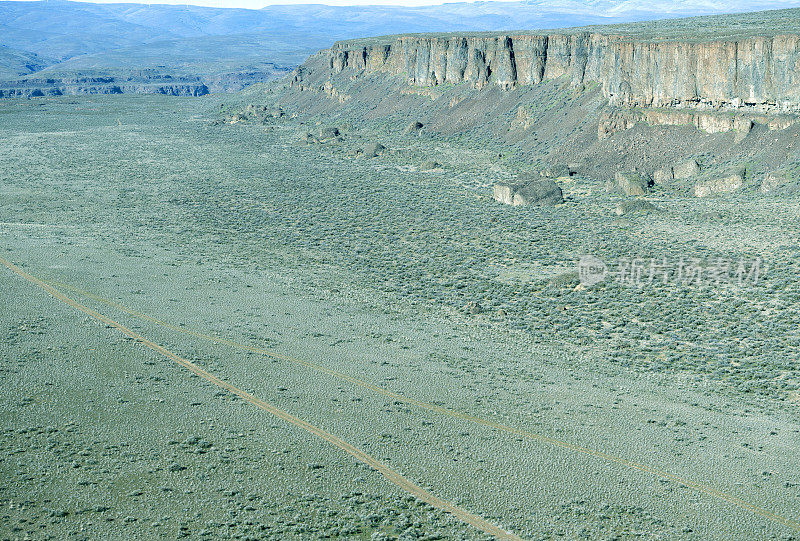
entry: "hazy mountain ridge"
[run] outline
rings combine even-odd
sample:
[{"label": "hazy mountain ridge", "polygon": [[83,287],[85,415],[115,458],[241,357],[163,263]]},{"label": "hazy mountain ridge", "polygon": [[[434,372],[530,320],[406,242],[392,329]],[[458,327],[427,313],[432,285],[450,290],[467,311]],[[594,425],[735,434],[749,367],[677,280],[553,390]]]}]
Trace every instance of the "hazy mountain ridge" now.
[{"label": "hazy mountain ridge", "polygon": [[[390,34],[455,31],[487,31],[525,28],[533,30],[747,10],[746,2],[655,2],[603,0],[549,2],[537,0],[525,2],[494,2],[454,3],[425,7],[295,5],[269,6],[260,10],[214,8],[193,6],[129,4],[97,4],[61,1],[49,2],[0,2],[0,44],[25,54],[1,53],[3,86],[18,88],[14,95],[29,95],[33,79],[68,78],[90,73],[125,78],[130,70],[160,70],[165,76],[197,76],[203,81],[217,79],[223,74],[261,72],[256,80],[274,77],[302,63],[308,56],[338,40]],[[769,7],[794,6],[798,3],[779,0],[763,5]],[[230,91],[254,81],[245,76],[241,83],[229,86]]]}]

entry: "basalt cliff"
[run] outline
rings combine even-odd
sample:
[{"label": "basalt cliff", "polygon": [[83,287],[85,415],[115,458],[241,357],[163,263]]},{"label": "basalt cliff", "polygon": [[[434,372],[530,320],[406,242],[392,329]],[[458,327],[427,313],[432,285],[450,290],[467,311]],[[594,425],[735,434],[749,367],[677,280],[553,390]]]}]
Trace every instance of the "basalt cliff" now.
[{"label": "basalt cliff", "polygon": [[425,36],[421,35],[399,36],[376,42],[340,42],[324,53],[331,74],[350,70],[356,73],[383,72],[403,77],[409,84],[422,86],[465,83],[478,87],[496,85],[504,89],[537,84],[545,80],[565,78],[574,86],[595,82],[600,84],[604,95],[613,106],[725,108],[779,113],[800,112],[800,35],[752,36],[711,41],[672,40],[660,41],[587,31],[577,33]]},{"label": "basalt cliff", "polygon": [[237,70],[213,74],[189,75],[168,69],[142,69],[107,71],[99,73],[51,74],[45,76],[38,74],[6,80],[0,80],[0,98],[24,98],[50,96],[98,94],[158,94],[174,96],[201,96],[214,92],[235,92],[255,83],[265,82],[288,72],[286,68],[268,64],[260,69]]}]

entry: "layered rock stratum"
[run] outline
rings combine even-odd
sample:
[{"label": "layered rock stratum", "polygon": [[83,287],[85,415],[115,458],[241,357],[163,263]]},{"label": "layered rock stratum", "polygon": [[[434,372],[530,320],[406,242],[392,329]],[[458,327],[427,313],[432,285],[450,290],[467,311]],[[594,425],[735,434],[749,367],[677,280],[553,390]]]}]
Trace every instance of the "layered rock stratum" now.
[{"label": "layered rock stratum", "polygon": [[[682,33],[649,33],[642,25],[634,32],[623,32],[626,27],[604,27],[546,32],[526,32],[420,35],[406,35],[338,42],[322,53],[332,74],[350,70],[356,73],[382,72],[403,77],[409,84],[421,86],[467,83],[476,87],[495,85],[506,89],[518,86],[534,85],[546,80],[565,78],[574,86],[598,83],[611,104],[620,106],[718,108],[768,113],[800,113],[800,28],[793,30],[791,25],[764,25],[752,28],[749,32],[731,31],[720,36],[702,28]],[[781,13],[794,14],[795,22],[800,21],[800,10],[789,10]]]},{"label": "layered rock stratum", "polygon": [[80,73],[68,75],[60,74],[37,75],[0,81],[0,98],[23,98],[49,96],[97,94],[159,94],[175,96],[201,96],[214,92],[235,92],[255,83],[265,82],[274,78],[279,74],[287,74],[289,70],[268,64],[264,69],[254,70],[244,70],[206,75],[179,74],[169,69],[160,70],[150,69],[120,70],[116,72],[98,73]]}]

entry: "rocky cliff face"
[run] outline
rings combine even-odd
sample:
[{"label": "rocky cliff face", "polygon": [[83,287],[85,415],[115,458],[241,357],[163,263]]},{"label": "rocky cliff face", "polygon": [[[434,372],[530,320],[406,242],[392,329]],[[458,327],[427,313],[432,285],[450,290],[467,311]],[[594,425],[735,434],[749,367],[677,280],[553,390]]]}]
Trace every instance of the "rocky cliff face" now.
[{"label": "rocky cliff face", "polygon": [[0,83],[0,98],[26,98],[50,96],[75,95],[120,94],[138,93],[143,94],[159,94],[175,96],[202,96],[209,93],[209,89],[204,83],[166,83],[122,82],[109,77],[102,81],[97,78],[79,78],[70,80],[64,79],[33,79],[22,82]]},{"label": "rocky cliff face", "polygon": [[649,41],[599,33],[581,32],[577,33],[487,35],[401,36],[382,42],[339,42],[323,54],[327,55],[327,69],[334,73],[352,70],[359,72],[384,72],[404,77],[411,85],[438,85],[448,83],[468,83],[477,87],[493,84],[507,89],[517,85],[532,85],[547,79],[565,78],[576,86],[593,82],[601,84],[604,94],[613,105],[651,107],[680,107],[746,110],[762,113],[800,113],[800,35],[730,38],[719,41]]},{"label": "rocky cliff face", "polygon": [[262,69],[250,69],[206,75],[186,75],[147,69],[108,74],[83,74],[39,76],[34,75],[10,80],[0,80],[0,98],[24,98],[46,96],[97,94],[159,94],[175,96],[202,96],[210,93],[235,92],[255,83],[265,82],[289,73],[288,69],[268,64]]}]

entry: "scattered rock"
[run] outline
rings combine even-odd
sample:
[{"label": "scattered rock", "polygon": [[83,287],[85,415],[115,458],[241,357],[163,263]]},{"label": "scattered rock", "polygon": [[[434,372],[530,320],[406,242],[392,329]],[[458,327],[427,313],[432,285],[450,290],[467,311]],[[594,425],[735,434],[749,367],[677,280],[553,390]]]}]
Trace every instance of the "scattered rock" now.
[{"label": "scattered rock", "polygon": [[493,191],[493,196],[496,201],[514,206],[535,205],[554,205],[563,202],[563,194],[561,189],[556,182],[551,179],[540,179],[536,180],[529,180],[512,184],[500,183],[494,186]]},{"label": "scattered rock", "polygon": [[625,200],[617,204],[616,210],[616,214],[620,216],[641,213],[657,212],[661,210],[647,201],[642,199],[634,199],[632,200]]},{"label": "scattered rock", "polygon": [[429,171],[441,169],[443,165],[434,160],[429,160],[422,163],[419,168],[422,171]]},{"label": "scattered rock", "polygon": [[417,121],[413,121],[405,128],[404,133],[406,135],[414,135],[419,133],[424,126],[421,122]]},{"label": "scattered rock", "polygon": [[372,142],[365,146],[363,150],[363,155],[370,158],[376,157],[383,153],[387,148],[379,142]]},{"label": "scattered rock", "polygon": [[233,124],[239,122],[255,122],[268,123],[273,119],[278,119],[285,116],[284,111],[280,108],[269,109],[264,105],[249,104],[242,110],[224,115],[224,107],[221,107],[224,117],[224,121]]},{"label": "scattered rock", "polygon": [[465,313],[472,315],[476,315],[482,313],[483,309],[477,302],[471,301],[465,306]]},{"label": "scattered rock", "polygon": [[638,114],[632,111],[624,109],[615,109],[603,112],[598,125],[598,140],[603,140],[609,138],[615,133],[633,128],[640,119]]},{"label": "scattered rock", "polygon": [[700,173],[701,169],[699,165],[696,160],[690,160],[679,165],[673,167],[673,175],[675,179],[686,179],[691,178],[696,176]]},{"label": "scattered rock", "polygon": [[615,187],[627,196],[644,196],[651,184],[651,180],[638,172],[634,171],[632,172],[617,172],[615,175]]},{"label": "scattered rock", "polygon": [[319,139],[322,141],[338,138],[341,134],[340,130],[336,127],[328,127],[326,128],[320,128],[319,133]]},{"label": "scattered rock", "polygon": [[759,187],[759,192],[763,194],[772,193],[779,193],[792,194],[800,192],[800,179],[789,179],[786,175],[779,173],[769,173],[763,179]]}]

